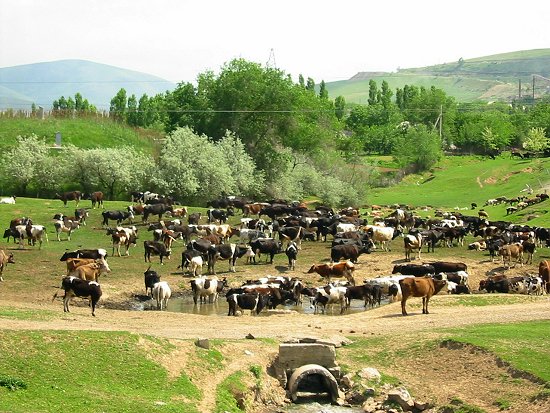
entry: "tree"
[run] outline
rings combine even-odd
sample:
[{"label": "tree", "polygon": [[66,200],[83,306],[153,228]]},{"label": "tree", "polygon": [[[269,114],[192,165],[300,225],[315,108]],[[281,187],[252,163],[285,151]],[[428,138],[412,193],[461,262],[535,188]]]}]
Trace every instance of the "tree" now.
[{"label": "tree", "polygon": [[128,99],[127,102],[127,107],[126,120],[129,126],[138,126],[138,120],[139,122],[138,115],[138,105],[136,97],[133,93]]},{"label": "tree", "polygon": [[116,120],[121,121],[125,119],[127,103],[127,96],[125,88],[121,88],[117,94],[111,99],[109,112],[111,117]]},{"label": "tree", "polygon": [[[25,196],[29,186],[36,182],[39,165],[46,165],[44,160],[48,155],[49,149],[44,140],[39,138],[34,134],[27,136],[18,136],[16,145],[7,150],[4,155],[1,168],[3,177],[7,186],[13,186],[17,195]],[[51,174],[51,171],[46,172]]]},{"label": "tree", "polygon": [[523,143],[523,148],[529,151],[537,152],[541,152],[547,149],[550,145],[550,141],[547,137],[544,128],[539,127],[535,127],[530,129],[526,138]]},{"label": "tree", "polygon": [[398,163],[401,168],[410,170],[412,172],[419,172],[429,170],[442,156],[441,142],[438,135],[424,125],[418,125],[414,127],[410,127],[402,133],[398,143],[393,153],[394,160]]},{"label": "tree", "polygon": [[376,81],[370,78],[369,83],[369,91],[368,104],[370,105],[374,105],[377,103],[377,99],[378,89]]},{"label": "tree", "polygon": [[320,84],[319,97],[322,99],[327,99],[329,98],[328,91],[326,88],[326,85],[323,79]]},{"label": "tree", "polygon": [[345,114],[345,110],[346,104],[345,98],[342,96],[337,96],[334,103],[335,109],[335,113],[336,117],[338,120],[342,120]]}]

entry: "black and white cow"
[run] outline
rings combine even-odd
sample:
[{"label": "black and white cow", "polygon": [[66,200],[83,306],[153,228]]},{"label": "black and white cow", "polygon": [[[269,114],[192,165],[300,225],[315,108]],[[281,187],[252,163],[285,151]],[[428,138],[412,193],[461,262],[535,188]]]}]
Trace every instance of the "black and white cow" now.
[{"label": "black and white cow", "polygon": [[101,262],[105,261],[108,252],[104,249],[80,249],[73,251],[66,251],[59,260],[62,261],[67,261],[68,258],[88,258],[101,261]]},{"label": "black and white cow", "polygon": [[233,215],[234,215],[233,211],[230,209],[226,210],[228,211],[217,209],[208,209],[207,212],[208,219],[208,223],[212,223],[218,220],[220,224],[224,224],[227,222],[228,216]]},{"label": "black and white cow", "polygon": [[[69,302],[74,297],[82,297],[84,298],[89,297],[91,301],[92,312],[92,316],[95,316],[95,308],[102,294],[101,286],[95,281],[91,281],[83,280],[77,277],[71,276],[63,277],[61,287],[65,292],[63,299],[64,307],[64,312],[69,312]],[[57,298],[58,292],[53,297],[52,301]]]},{"label": "black and white cow", "polygon": [[245,248],[241,248],[236,244],[233,243],[229,244],[225,244],[211,245],[207,252],[208,256],[208,270],[210,274],[215,274],[215,263],[219,260],[228,260],[229,264],[229,271],[236,272],[235,265],[237,258],[241,257],[246,253],[247,249]]},{"label": "black and white cow", "polygon": [[289,270],[295,270],[295,268],[298,252],[298,248],[296,243],[292,241],[289,244],[285,250],[285,253],[288,259],[289,265]]},{"label": "black and white cow", "polygon": [[251,241],[250,246],[255,254],[253,258],[254,263],[256,263],[256,255],[259,259],[261,253],[269,254],[270,260],[270,264],[273,264],[274,255],[282,252],[282,245],[281,241],[270,238],[260,238],[255,240]]},{"label": "black and white cow", "polygon": [[197,303],[206,303],[208,297],[208,302],[211,303],[215,302],[218,298],[219,295],[228,284],[226,278],[220,280],[216,277],[209,278],[202,277],[196,278],[190,281],[191,287],[192,288],[194,304],[197,305]]},{"label": "black and white cow", "polygon": [[237,316],[237,309],[244,310],[250,310],[252,315],[254,313],[258,314],[267,306],[268,300],[268,296],[256,293],[244,293],[240,294],[232,294],[227,296],[227,300],[229,309],[228,312],[228,316]]},{"label": "black and white cow", "polygon": [[128,219],[133,222],[134,217],[133,213],[130,211],[122,211],[118,210],[120,211],[103,211],[102,214],[103,218],[103,222],[102,225],[107,226],[109,225],[109,220],[113,220],[117,222],[117,225],[120,225],[124,220]]}]

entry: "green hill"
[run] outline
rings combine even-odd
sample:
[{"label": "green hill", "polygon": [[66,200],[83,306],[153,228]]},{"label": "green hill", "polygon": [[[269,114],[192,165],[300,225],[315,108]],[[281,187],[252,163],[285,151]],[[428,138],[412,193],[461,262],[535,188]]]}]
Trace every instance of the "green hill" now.
[{"label": "green hill", "polygon": [[522,96],[532,96],[533,77],[535,82],[535,98],[540,97],[548,93],[548,86],[550,86],[550,49],[536,49],[534,50],[520,51],[469,59],[460,59],[455,62],[419,68],[401,69],[396,72],[389,73],[379,72],[359,72],[348,80],[335,82],[328,82],[326,86],[331,98],[342,95],[348,103],[366,103],[368,98],[369,80],[374,80],[380,85],[384,79],[388,82],[391,89],[402,88],[405,84],[428,87],[434,86],[443,90],[449,95],[454,97],[460,102],[469,102],[478,100],[487,101],[508,101],[518,97],[520,79],[522,87]]},{"label": "green hill", "polygon": [[63,60],[0,68],[0,108],[30,109],[32,103],[45,108],[50,108],[53,101],[62,96],[66,97],[73,97],[77,92],[100,110],[108,110],[110,101],[122,87],[127,91],[128,96],[135,94],[138,99],[144,94],[151,96],[174,89],[175,84],[158,77],[143,73],[112,66],[81,60]]},{"label": "green hill", "polygon": [[60,131],[62,138],[62,145],[71,144],[81,148],[102,148],[128,146],[128,145],[145,152],[154,152],[157,147],[156,141],[163,137],[163,133],[149,129],[145,130],[131,128],[126,125],[115,122],[108,118],[88,118],[60,119],[49,117],[45,119],[29,118],[12,118],[0,117],[0,149],[15,145],[17,136],[27,136],[34,134],[41,138],[45,138],[47,143],[55,144],[55,133]]}]

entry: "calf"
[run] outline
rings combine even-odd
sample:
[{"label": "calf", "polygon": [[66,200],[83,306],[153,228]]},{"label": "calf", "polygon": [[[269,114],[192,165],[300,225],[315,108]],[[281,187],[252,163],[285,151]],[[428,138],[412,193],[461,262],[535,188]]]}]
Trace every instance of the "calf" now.
[{"label": "calf", "polygon": [[168,300],[171,296],[171,289],[166,281],[161,281],[154,284],[152,290],[152,296],[154,300],[156,300],[157,305],[157,309],[162,311],[163,307],[166,309]]},{"label": "calf", "polygon": [[156,283],[160,282],[160,277],[156,271],[152,270],[150,265],[147,270],[144,273],[145,292],[147,296],[147,291],[150,290],[150,294],[152,298],[153,291],[153,288]]},{"label": "calf", "polygon": [[96,261],[95,259],[87,258],[68,258],[66,261],[67,271],[67,275],[69,275],[73,272],[74,272],[77,267],[84,265],[95,263]]},{"label": "calf", "polygon": [[425,314],[429,314],[428,307],[429,299],[435,294],[437,294],[448,283],[444,280],[435,280],[429,277],[423,278],[418,278],[406,278],[399,281],[402,295],[401,305],[402,311],[402,315],[407,316],[406,305],[406,301],[411,297],[422,297],[423,306],[422,313]]},{"label": "calf", "polygon": [[144,256],[145,262],[151,262],[151,255],[155,255],[159,256],[160,264],[163,265],[163,258],[166,257],[170,260],[171,251],[167,249],[165,245],[161,242],[152,241],[146,240],[144,243]]},{"label": "calf", "polygon": [[[89,297],[91,300],[92,316],[95,316],[95,308],[102,294],[101,286],[95,281],[91,281],[83,280],[79,278],[71,276],[63,277],[61,287],[65,292],[63,299],[64,308],[64,312],[69,312],[69,302],[74,297],[81,297],[85,298]],[[57,298],[58,292],[53,297],[52,301]]]},{"label": "calf", "polygon": [[255,293],[244,293],[240,294],[232,294],[227,297],[228,307],[228,316],[237,316],[237,309],[244,310],[250,310],[252,315],[254,313],[258,314],[267,306],[268,300],[268,296]]}]

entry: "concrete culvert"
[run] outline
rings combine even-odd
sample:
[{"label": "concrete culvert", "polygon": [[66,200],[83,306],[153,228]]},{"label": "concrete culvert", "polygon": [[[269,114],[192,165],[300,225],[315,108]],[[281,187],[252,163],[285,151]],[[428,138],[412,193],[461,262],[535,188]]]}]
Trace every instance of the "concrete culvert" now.
[{"label": "concrete culvert", "polygon": [[296,369],[291,376],[288,382],[288,391],[293,402],[297,401],[301,394],[307,393],[308,394],[316,393],[320,395],[327,392],[332,402],[336,402],[339,395],[338,388],[338,384],[334,376],[325,368],[316,364],[307,364]]}]

